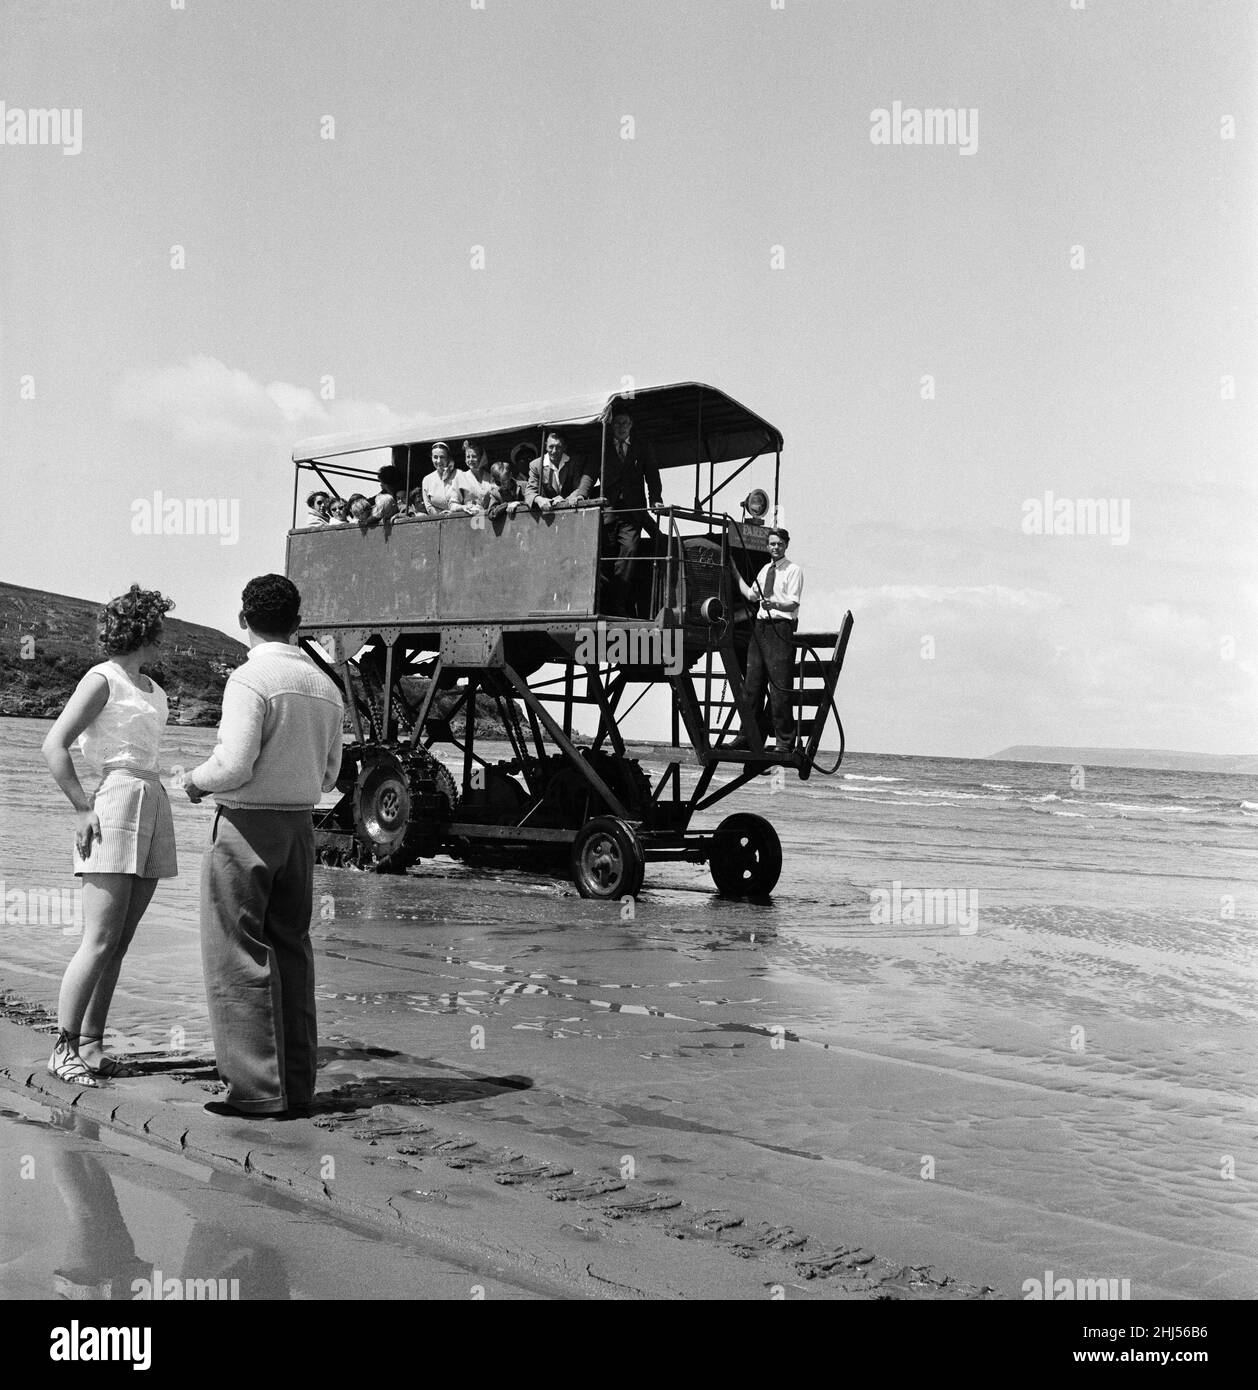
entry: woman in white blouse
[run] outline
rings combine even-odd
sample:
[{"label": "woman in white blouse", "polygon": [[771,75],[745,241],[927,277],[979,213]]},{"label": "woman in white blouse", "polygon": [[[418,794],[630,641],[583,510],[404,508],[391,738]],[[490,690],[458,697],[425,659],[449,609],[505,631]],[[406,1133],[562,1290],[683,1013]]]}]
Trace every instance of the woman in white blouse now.
[{"label": "woman in white blouse", "polygon": [[[128,1075],[128,1069],[103,1051],[106,1021],[122,962],[159,879],[177,875],[173,819],[159,772],[159,750],[169,711],[164,691],[139,668],[157,656],[164,614],[174,603],[159,593],[133,585],[128,593],[110,601],[101,612],[99,639],[107,658],[85,674],[43,742],[42,753],[57,783],[76,811],[74,871],[83,881],[83,935],[61,983],[58,1005],[58,1035],[47,1069],[59,1079],[80,1086],[97,1086],[97,1078]],[[90,797],[84,792],[70,755],[72,742],[101,781]]]},{"label": "woman in white blouse", "polygon": [[431,516],[454,514],[469,514],[478,510],[479,488],[474,478],[456,467],[449,445],[442,440],[432,446],[433,471],[423,478],[422,493],[425,510]]}]

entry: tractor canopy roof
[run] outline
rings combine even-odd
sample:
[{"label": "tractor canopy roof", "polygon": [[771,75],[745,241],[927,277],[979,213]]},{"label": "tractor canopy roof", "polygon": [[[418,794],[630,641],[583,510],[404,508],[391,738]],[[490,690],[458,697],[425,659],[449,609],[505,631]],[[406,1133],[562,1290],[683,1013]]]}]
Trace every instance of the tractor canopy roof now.
[{"label": "tractor canopy roof", "polygon": [[444,439],[457,454],[464,438],[482,441],[490,448],[507,446],[524,438],[539,443],[544,431],[554,428],[588,432],[622,409],[633,418],[635,434],[651,442],[660,469],[745,459],[782,450],[781,431],[726,394],[704,383],[689,382],[636,388],[631,392],[603,392],[562,400],[518,405],[437,419],[425,418],[412,424],[307,439],[294,447],[293,458],[298,464],[391,447],[423,447]]}]

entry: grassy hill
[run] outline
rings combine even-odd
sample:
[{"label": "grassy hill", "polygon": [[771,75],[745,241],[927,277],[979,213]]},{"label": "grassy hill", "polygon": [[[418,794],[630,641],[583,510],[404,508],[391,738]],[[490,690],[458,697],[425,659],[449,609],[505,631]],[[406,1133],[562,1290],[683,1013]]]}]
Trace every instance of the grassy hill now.
[{"label": "grassy hill", "polygon": [[[0,582],[0,715],[52,719],[59,713],[83,674],[103,658],[96,641],[100,603]],[[247,646],[214,629],[167,616],[164,621],[163,649],[159,663],[144,667],[168,693],[171,723],[215,727],[220,717],[222,691],[229,673],[246,659]],[[481,738],[506,738],[496,705],[488,695],[477,695],[477,728]],[[409,675],[401,678],[408,700],[417,708],[427,688],[427,679]],[[451,692],[439,696],[434,713],[440,716],[458,698]],[[461,738],[465,727],[461,711],[453,721],[453,731]]]},{"label": "grassy hill", "polygon": [[[0,582],[0,715],[55,718],[84,673],[103,658],[96,640],[101,603]],[[145,668],[168,693],[171,723],[210,726],[218,724],[222,691],[228,674],[246,658],[247,646],[216,630],[169,616],[165,617],[163,649],[159,662]]]}]

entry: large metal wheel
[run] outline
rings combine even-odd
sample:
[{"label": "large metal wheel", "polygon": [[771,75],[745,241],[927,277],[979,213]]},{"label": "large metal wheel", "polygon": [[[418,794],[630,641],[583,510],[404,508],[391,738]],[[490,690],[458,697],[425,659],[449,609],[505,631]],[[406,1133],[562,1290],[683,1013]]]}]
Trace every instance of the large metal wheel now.
[{"label": "large metal wheel", "polygon": [[783,863],[780,839],[771,823],[758,815],[739,812],[724,819],[716,830],[709,858],[709,867],[718,892],[726,897],[760,897],[770,894],[779,880]]},{"label": "large metal wheel", "polygon": [[424,853],[434,853],[434,834],[437,823],[451,814],[457,801],[457,789],[448,771],[424,750],[395,751],[377,747],[365,752],[356,780],[353,795],[353,821],[356,835],[378,872],[403,872]]},{"label": "large metal wheel", "polygon": [[364,760],[357,777],[354,793],[354,821],[358,837],[380,864],[405,869],[407,831],[411,820],[412,800],[409,774],[397,754],[380,750]]},{"label": "large metal wheel", "polygon": [[645,870],[645,859],[639,839],[629,823],[614,817],[596,817],[581,828],[571,848],[571,866],[573,880],[582,897],[605,900],[616,900],[627,896],[636,897],[642,886]]}]

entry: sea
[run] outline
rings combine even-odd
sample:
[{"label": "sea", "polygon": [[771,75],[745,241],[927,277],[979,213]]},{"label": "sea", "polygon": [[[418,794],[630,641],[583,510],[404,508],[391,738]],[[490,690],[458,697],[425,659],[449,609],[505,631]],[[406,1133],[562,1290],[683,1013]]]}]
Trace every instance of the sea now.
[{"label": "sea", "polygon": [[[316,922],[321,1038],[427,1056],[466,1045],[466,1020],[502,1021],[514,1053],[495,1062],[561,1094],[574,1132],[598,1133],[608,1105],[638,1116],[645,1096],[670,1098],[670,1124],[818,1160],[776,1167],[763,1180],[821,1211],[842,1197],[885,1245],[923,1246],[1011,1293],[1049,1267],[1071,1276],[1131,1277],[1138,1296],[1253,1297],[1258,1291],[1254,1182],[1256,1042],[1254,946],[1258,933],[1258,781],[1240,775],[851,753],[833,776],[761,776],[695,822],[714,826],[726,813],[750,811],[773,821],[783,843],[784,874],[768,903],[732,903],[715,896],[704,865],[652,863],[633,913],[579,899],[566,882],[526,871],[469,870],[441,858],[400,879],[320,868],[315,892],[336,904],[334,920]],[[24,919],[36,895],[70,888],[72,816],[38,753],[48,722],[0,718],[0,874],[7,904],[0,942],[0,984],[13,995],[51,1005],[76,938],[72,926]],[[211,750],[213,730],[169,728],[166,749],[182,874],[160,888],[128,959],[114,1015],[122,1046],[160,1046],[174,1024],[191,1049],[209,1046],[197,951],[198,869],[212,811],[190,805],[172,783]],[[715,1046],[733,1037],[790,1040],[790,1081],[765,1069],[774,1058]],[[731,1139],[720,1176],[754,1180]]]}]

